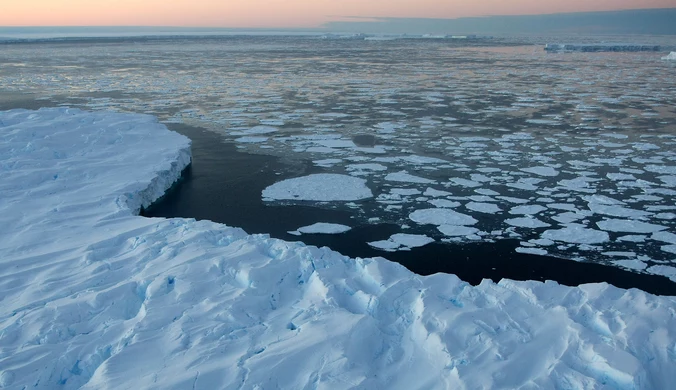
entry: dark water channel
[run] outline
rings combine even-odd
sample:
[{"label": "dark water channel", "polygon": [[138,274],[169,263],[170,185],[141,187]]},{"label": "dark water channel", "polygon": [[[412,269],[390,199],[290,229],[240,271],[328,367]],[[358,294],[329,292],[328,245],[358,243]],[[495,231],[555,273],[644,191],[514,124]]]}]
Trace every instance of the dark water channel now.
[{"label": "dark water channel", "polygon": [[[168,127],[193,139],[193,163],[184,173],[182,180],[161,199],[142,213],[146,217],[183,217],[210,220],[242,228],[249,233],[266,233],[273,237],[291,241],[301,240],[309,245],[326,246],[350,257],[368,257],[381,256],[401,264],[417,274],[451,273],[472,284],[477,284],[486,277],[497,282],[503,278],[518,280],[554,280],[567,286],[604,281],[622,288],[636,288],[659,295],[676,295],[676,285],[666,277],[636,273],[595,263],[566,260],[552,257],[516,253],[519,240],[501,240],[495,243],[484,242],[455,244],[435,243],[408,251],[388,253],[369,247],[366,242],[387,239],[390,235],[402,231],[398,225],[388,224],[356,225],[352,211],[334,210],[310,206],[265,204],[261,198],[261,191],[269,185],[283,179],[308,174],[312,169],[311,164],[299,166],[275,157],[242,153],[233,144],[225,142],[217,134],[199,128],[173,124]],[[339,223],[354,227],[350,232],[336,235],[309,234],[298,237],[286,233],[317,222]]]}]

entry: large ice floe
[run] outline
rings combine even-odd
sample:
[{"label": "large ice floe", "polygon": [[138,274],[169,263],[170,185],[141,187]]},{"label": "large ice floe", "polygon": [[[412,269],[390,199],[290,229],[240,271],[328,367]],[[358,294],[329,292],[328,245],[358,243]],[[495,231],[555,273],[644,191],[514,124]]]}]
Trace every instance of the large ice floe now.
[{"label": "large ice floe", "polygon": [[662,57],[662,60],[667,60],[676,61],[676,52],[670,52],[670,54],[666,56]]},{"label": "large ice floe", "polygon": [[[45,108],[38,111],[18,110],[0,113],[0,303],[0,387],[13,389],[34,388],[93,389],[340,388],[385,389],[439,388],[668,389],[676,382],[676,300],[672,297],[657,297],[638,290],[624,290],[602,283],[570,288],[550,282],[485,281],[475,288],[451,275],[416,276],[398,264],[381,259],[351,259],[330,250],[281,241],[208,221],[140,217],[135,214],[166,192],[190,161],[190,140],[167,130],[150,116]],[[426,223],[460,226],[474,222],[457,213],[433,217],[422,210],[411,218]],[[392,236],[394,245],[423,245],[424,236]],[[587,232],[572,227],[553,239]],[[673,238],[660,231],[653,235],[669,243]]]}]

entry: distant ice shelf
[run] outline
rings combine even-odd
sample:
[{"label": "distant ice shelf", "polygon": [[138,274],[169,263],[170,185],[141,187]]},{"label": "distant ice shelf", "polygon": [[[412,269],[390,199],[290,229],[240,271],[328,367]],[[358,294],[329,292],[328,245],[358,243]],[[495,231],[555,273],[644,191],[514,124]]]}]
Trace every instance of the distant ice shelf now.
[{"label": "distant ice shelf", "polygon": [[555,52],[565,52],[569,51],[584,52],[644,52],[648,51],[653,52],[657,52],[661,50],[661,46],[657,45],[631,44],[606,44],[602,43],[598,44],[567,44],[554,43],[550,44],[546,44],[545,49],[546,51]]},{"label": "distant ice shelf", "polygon": [[[485,281],[474,287],[446,273],[422,277],[382,258],[352,259],[330,250],[282,241],[213,222],[179,218],[143,218],[136,214],[170,188],[191,160],[189,139],[169,131],[151,116],[59,109],[0,111],[0,388],[65,389],[219,389],[223,388],[440,389],[512,388],[567,389],[668,389],[676,382],[676,299],[600,284],[566,287],[553,282]],[[456,234],[474,234],[476,219],[450,210],[419,210],[410,219]],[[308,176],[269,191],[286,199],[293,184],[313,190],[328,182],[357,185],[359,192],[345,197],[370,196],[361,183],[339,176]],[[602,242],[608,234],[579,228],[554,231],[550,242]],[[434,239],[422,235],[396,234],[374,246],[388,251],[430,244]],[[676,242],[674,234],[656,230],[651,236],[669,245]],[[629,267],[646,267],[639,259],[618,260]],[[337,226],[313,225],[308,230],[337,231]],[[657,265],[656,272],[673,276],[673,268]],[[523,246],[520,252],[540,254],[546,250]]]}]

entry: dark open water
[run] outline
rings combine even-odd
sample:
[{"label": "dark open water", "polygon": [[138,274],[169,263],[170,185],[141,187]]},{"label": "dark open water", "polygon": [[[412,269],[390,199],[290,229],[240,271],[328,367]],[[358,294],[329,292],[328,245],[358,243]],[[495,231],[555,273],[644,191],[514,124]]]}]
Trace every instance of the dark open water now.
[{"label": "dark open water", "polygon": [[[144,217],[185,217],[210,220],[242,228],[249,233],[266,233],[273,237],[291,241],[301,240],[309,245],[326,246],[350,257],[368,257],[381,256],[401,264],[417,274],[451,273],[472,284],[479,284],[484,277],[497,281],[504,278],[519,280],[554,280],[562,284],[573,286],[586,283],[605,282],[624,288],[637,288],[658,295],[676,295],[676,285],[666,277],[634,273],[617,268],[588,262],[580,262],[545,256],[521,254],[514,251],[519,245],[519,240],[501,240],[495,243],[432,244],[407,251],[389,253],[372,249],[366,242],[386,239],[392,234],[400,232],[400,226],[389,224],[356,226],[351,213],[308,206],[276,206],[262,202],[261,191],[267,186],[286,177],[299,176],[310,172],[312,168],[310,163],[305,167],[285,167],[283,175],[278,175],[283,160],[275,157],[242,153],[232,144],[224,142],[219,135],[202,129],[183,125],[171,124],[169,128],[191,138],[193,142],[193,164],[185,171],[182,179],[167,195],[143,212]],[[338,223],[354,227],[350,232],[336,235],[305,235],[298,237],[286,233],[318,221]]]}]

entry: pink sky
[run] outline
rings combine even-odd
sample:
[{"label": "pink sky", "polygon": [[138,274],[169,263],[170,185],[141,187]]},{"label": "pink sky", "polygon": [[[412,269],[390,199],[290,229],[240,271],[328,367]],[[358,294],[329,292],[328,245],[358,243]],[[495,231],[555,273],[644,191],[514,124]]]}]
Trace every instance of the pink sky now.
[{"label": "pink sky", "polygon": [[317,27],[328,21],[341,20],[340,16],[376,17],[413,17],[452,18],[470,16],[528,14],[648,8],[676,8],[676,0],[447,0],[1,0],[2,4],[0,15],[0,26],[94,26],[99,25],[144,26],[265,27]]}]

